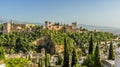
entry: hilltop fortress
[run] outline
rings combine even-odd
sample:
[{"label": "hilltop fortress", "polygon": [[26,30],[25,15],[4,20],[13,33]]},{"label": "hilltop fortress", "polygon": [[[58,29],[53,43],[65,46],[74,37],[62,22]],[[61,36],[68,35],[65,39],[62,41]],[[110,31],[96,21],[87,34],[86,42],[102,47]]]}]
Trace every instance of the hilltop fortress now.
[{"label": "hilltop fortress", "polygon": [[71,23],[73,24],[71,25],[66,24],[68,25],[63,24],[65,25],[58,23],[56,23],[52,24],[51,22],[47,21],[45,21],[45,26],[44,24],[43,29],[52,30],[56,31],[59,30],[66,32],[80,32],[80,31],[77,27],[77,23],[75,22]]},{"label": "hilltop fortress", "polygon": [[13,21],[8,22],[10,23],[3,23],[2,29],[0,31],[6,34],[10,32],[18,32],[27,31],[31,31],[31,29],[36,25],[30,24],[23,24],[13,23]]},{"label": "hilltop fortress", "polygon": [[[32,31],[32,27],[33,28],[37,25],[31,24],[21,24],[15,23],[12,21],[8,22],[10,23],[3,23],[2,28],[1,26],[0,32],[2,32],[6,34],[10,32],[20,32],[25,31],[29,32]],[[46,20],[44,25],[39,27],[40,29],[44,29],[56,31],[60,30],[66,32],[80,32],[80,31],[77,27],[77,23],[75,22],[72,23],[72,25],[64,24],[54,23],[53,25],[51,22],[47,21]]]}]

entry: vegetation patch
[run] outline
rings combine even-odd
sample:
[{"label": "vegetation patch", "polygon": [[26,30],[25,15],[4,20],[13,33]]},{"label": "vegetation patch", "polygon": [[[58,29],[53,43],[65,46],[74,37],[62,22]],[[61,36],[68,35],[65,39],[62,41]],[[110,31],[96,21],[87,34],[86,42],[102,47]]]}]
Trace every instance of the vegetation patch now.
[{"label": "vegetation patch", "polygon": [[6,67],[24,67],[28,64],[28,60],[27,60],[23,58],[10,58],[5,60],[6,62]]}]

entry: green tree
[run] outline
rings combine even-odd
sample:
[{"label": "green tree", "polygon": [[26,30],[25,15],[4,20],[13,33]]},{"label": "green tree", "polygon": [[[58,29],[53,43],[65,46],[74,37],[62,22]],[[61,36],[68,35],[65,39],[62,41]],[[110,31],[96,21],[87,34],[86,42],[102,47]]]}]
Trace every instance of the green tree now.
[{"label": "green tree", "polygon": [[10,59],[6,59],[6,67],[28,67],[29,63],[27,59],[21,58],[8,58]]},{"label": "green tree", "polygon": [[90,38],[89,45],[89,54],[93,54],[94,50],[93,38],[93,37],[92,33]]},{"label": "green tree", "polygon": [[50,54],[47,54],[47,51],[45,51],[45,67],[50,67]]},{"label": "green tree", "polygon": [[113,46],[112,41],[111,41],[109,49],[109,54],[108,59],[110,60],[114,60],[115,58]]},{"label": "green tree", "polygon": [[15,48],[16,52],[18,52],[23,51],[21,52],[28,53],[26,52],[30,51],[31,47],[31,44],[26,38],[20,37],[18,39],[17,37],[16,44]]},{"label": "green tree", "polygon": [[5,58],[5,51],[3,47],[1,45],[0,48],[0,60],[4,60]]},{"label": "green tree", "polygon": [[82,27],[80,27],[80,31],[82,31]]},{"label": "green tree", "polygon": [[83,65],[89,67],[94,67],[94,55],[88,55],[86,58],[86,60],[85,58],[82,64]]},{"label": "green tree", "polygon": [[98,42],[97,43],[95,50],[95,55],[94,53],[95,57],[95,62],[94,60],[95,67],[102,67],[102,65],[100,57],[100,52]]},{"label": "green tree", "polygon": [[78,67],[78,57],[77,53],[76,48],[73,48],[73,50],[72,55],[73,53],[72,58],[72,65],[70,66],[74,67]]},{"label": "green tree", "polygon": [[8,45],[10,46],[10,50],[9,53],[11,53],[9,54],[14,53],[14,48],[16,44],[16,42],[15,35],[11,34],[9,34],[8,41]]},{"label": "green tree", "polygon": [[47,54],[48,63],[48,67],[50,67],[50,54]]},{"label": "green tree", "polygon": [[38,67],[44,67],[42,58],[39,58]]},{"label": "green tree", "polygon": [[69,67],[69,50],[68,45],[66,41],[66,37],[64,40],[64,58],[63,67]]}]

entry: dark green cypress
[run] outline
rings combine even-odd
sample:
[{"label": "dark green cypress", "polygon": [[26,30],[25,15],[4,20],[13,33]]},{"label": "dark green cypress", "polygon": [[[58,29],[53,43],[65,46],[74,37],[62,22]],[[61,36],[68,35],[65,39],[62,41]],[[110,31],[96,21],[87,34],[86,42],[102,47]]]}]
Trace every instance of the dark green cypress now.
[{"label": "dark green cypress", "polygon": [[102,67],[102,65],[100,57],[100,52],[98,43],[98,41],[95,49],[95,53],[94,56],[95,54],[95,59],[94,63],[95,67]]},{"label": "dark green cypress", "polygon": [[43,66],[43,62],[42,58],[39,58],[38,67],[45,67]]},{"label": "dark green cypress", "polygon": [[45,67],[48,67],[48,62],[47,55],[47,51],[45,49]]},{"label": "dark green cypress", "polygon": [[50,55],[46,53],[48,52],[46,50],[45,52],[45,67],[49,67],[50,65]]},{"label": "dark green cypress", "polygon": [[64,58],[63,67],[69,67],[69,51],[68,53],[69,49],[68,46],[66,42],[66,37],[64,40]]},{"label": "dark green cypress", "polygon": [[72,58],[72,65],[70,66],[74,67],[78,67],[78,57],[77,52],[75,48],[73,48],[73,50],[72,55],[73,53]]},{"label": "dark green cypress", "polygon": [[89,45],[89,54],[93,54],[94,48],[93,42],[93,38],[92,33],[90,38]]},{"label": "dark green cypress", "polygon": [[108,59],[110,60],[114,60],[115,58],[113,47],[112,41],[111,41],[109,49],[109,54]]},{"label": "dark green cypress", "polygon": [[47,57],[47,51],[45,49],[45,67],[47,67],[47,60],[48,62]]},{"label": "dark green cypress", "polygon": [[50,67],[50,54],[47,54],[48,63],[48,67]]}]

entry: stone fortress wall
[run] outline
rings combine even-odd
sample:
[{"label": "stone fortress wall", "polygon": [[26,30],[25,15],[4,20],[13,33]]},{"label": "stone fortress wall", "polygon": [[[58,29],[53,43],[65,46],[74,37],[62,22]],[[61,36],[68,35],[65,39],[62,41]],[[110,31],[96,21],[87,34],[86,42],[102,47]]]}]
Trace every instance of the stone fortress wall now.
[{"label": "stone fortress wall", "polygon": [[53,24],[51,22],[47,21],[45,21],[45,26],[44,24],[43,29],[54,30],[54,31],[61,30],[67,32],[80,32],[80,31],[77,27],[77,23],[75,22],[72,23],[72,25],[67,25],[63,24],[65,25],[57,23]]},{"label": "stone fortress wall", "polygon": [[[42,29],[44,29],[56,31],[60,30],[66,32],[79,32],[81,31],[77,28],[77,24],[78,23],[74,22],[70,25],[66,24],[61,24],[57,23],[53,24],[51,22],[47,21],[45,21],[45,25],[40,27],[42,27]],[[32,24],[21,24],[15,23],[12,21],[8,22],[10,23],[3,23],[3,28],[4,29],[0,30],[0,32],[2,32],[6,34],[10,32],[18,32],[24,31],[28,30],[26,31],[31,31],[31,29],[36,25]]]},{"label": "stone fortress wall", "polygon": [[18,32],[26,30],[24,29],[29,29],[30,32],[30,28],[34,27],[36,25],[30,24],[22,24],[14,23],[11,21],[8,23],[3,23],[3,28],[2,32],[6,34],[10,32]]}]

